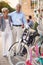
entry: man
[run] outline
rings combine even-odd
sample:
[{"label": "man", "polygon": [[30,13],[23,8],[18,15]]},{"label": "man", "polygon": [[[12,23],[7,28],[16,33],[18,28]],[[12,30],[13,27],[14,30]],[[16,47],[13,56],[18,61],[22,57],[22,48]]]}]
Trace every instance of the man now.
[{"label": "man", "polygon": [[30,26],[30,28],[33,28],[33,24],[34,26],[33,22],[32,17],[30,14],[28,22],[28,26]]},{"label": "man", "polygon": [[[15,38],[17,43],[20,39],[22,35],[24,26],[28,27],[26,26],[29,26],[27,24],[27,20],[26,22],[25,16],[21,11],[21,5],[19,4],[17,4],[16,9],[16,11],[15,11],[10,14],[12,18],[13,22],[13,36],[15,41]],[[18,44],[16,49],[17,49],[17,51],[16,51],[18,54],[19,49],[18,51],[18,48],[20,49],[20,44]]]}]

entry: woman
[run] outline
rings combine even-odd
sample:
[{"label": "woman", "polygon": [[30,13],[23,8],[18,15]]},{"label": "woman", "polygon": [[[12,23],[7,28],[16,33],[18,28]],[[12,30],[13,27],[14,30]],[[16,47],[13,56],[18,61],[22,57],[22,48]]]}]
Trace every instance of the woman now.
[{"label": "woman", "polygon": [[2,13],[3,15],[0,19],[2,32],[2,39],[3,45],[2,43],[3,47],[3,55],[4,57],[8,56],[8,52],[9,48],[13,42],[13,40],[11,28],[12,24],[12,20],[10,16],[8,16],[8,12],[9,12],[8,8],[2,8]]}]

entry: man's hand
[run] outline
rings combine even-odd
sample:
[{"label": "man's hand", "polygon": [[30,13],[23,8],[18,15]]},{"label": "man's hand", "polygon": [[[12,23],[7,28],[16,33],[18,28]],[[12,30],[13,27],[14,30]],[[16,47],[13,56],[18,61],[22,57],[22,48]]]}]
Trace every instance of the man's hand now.
[{"label": "man's hand", "polygon": [[24,24],[22,24],[22,28],[24,28]]}]

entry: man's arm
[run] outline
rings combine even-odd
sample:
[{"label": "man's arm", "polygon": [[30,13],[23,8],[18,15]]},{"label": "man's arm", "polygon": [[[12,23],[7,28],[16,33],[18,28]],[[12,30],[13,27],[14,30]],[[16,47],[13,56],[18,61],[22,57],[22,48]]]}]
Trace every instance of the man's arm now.
[{"label": "man's arm", "polygon": [[2,16],[0,16],[0,30],[2,30]]},{"label": "man's arm", "polygon": [[11,25],[11,27],[13,23],[12,16],[14,14],[11,13],[7,14],[10,16]]},{"label": "man's arm", "polygon": [[24,27],[28,28],[29,27],[25,16],[23,13],[23,20],[22,21],[24,25]]},{"label": "man's arm", "polygon": [[9,13],[8,15],[12,17],[12,15],[15,13],[13,12]]}]

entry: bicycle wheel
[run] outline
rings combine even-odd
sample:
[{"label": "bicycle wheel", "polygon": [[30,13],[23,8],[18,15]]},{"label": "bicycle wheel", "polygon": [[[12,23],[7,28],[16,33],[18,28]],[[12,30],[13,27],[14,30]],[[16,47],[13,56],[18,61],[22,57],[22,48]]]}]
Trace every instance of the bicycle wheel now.
[{"label": "bicycle wheel", "polygon": [[9,52],[8,59],[11,65],[17,65],[15,64],[21,61],[25,61],[27,58],[27,54],[28,54],[27,52],[24,56],[20,56],[22,55],[20,54],[23,49],[24,46],[27,50],[28,49],[27,45],[26,45],[23,43],[21,43],[21,48],[19,52],[20,53],[15,55],[16,51],[16,47],[18,42],[17,42],[11,46],[9,50]]},{"label": "bicycle wheel", "polygon": [[41,36],[37,37],[36,37],[35,41],[36,39],[35,44],[37,44],[39,45],[43,43],[43,37],[39,37]]},{"label": "bicycle wheel", "polygon": [[35,58],[34,60],[33,58],[33,62],[32,65],[33,65],[34,62],[34,65],[42,65],[42,62],[41,64],[39,60],[38,62],[39,58]]},{"label": "bicycle wheel", "polygon": [[16,64],[17,65],[26,65],[24,61],[21,61]]}]

